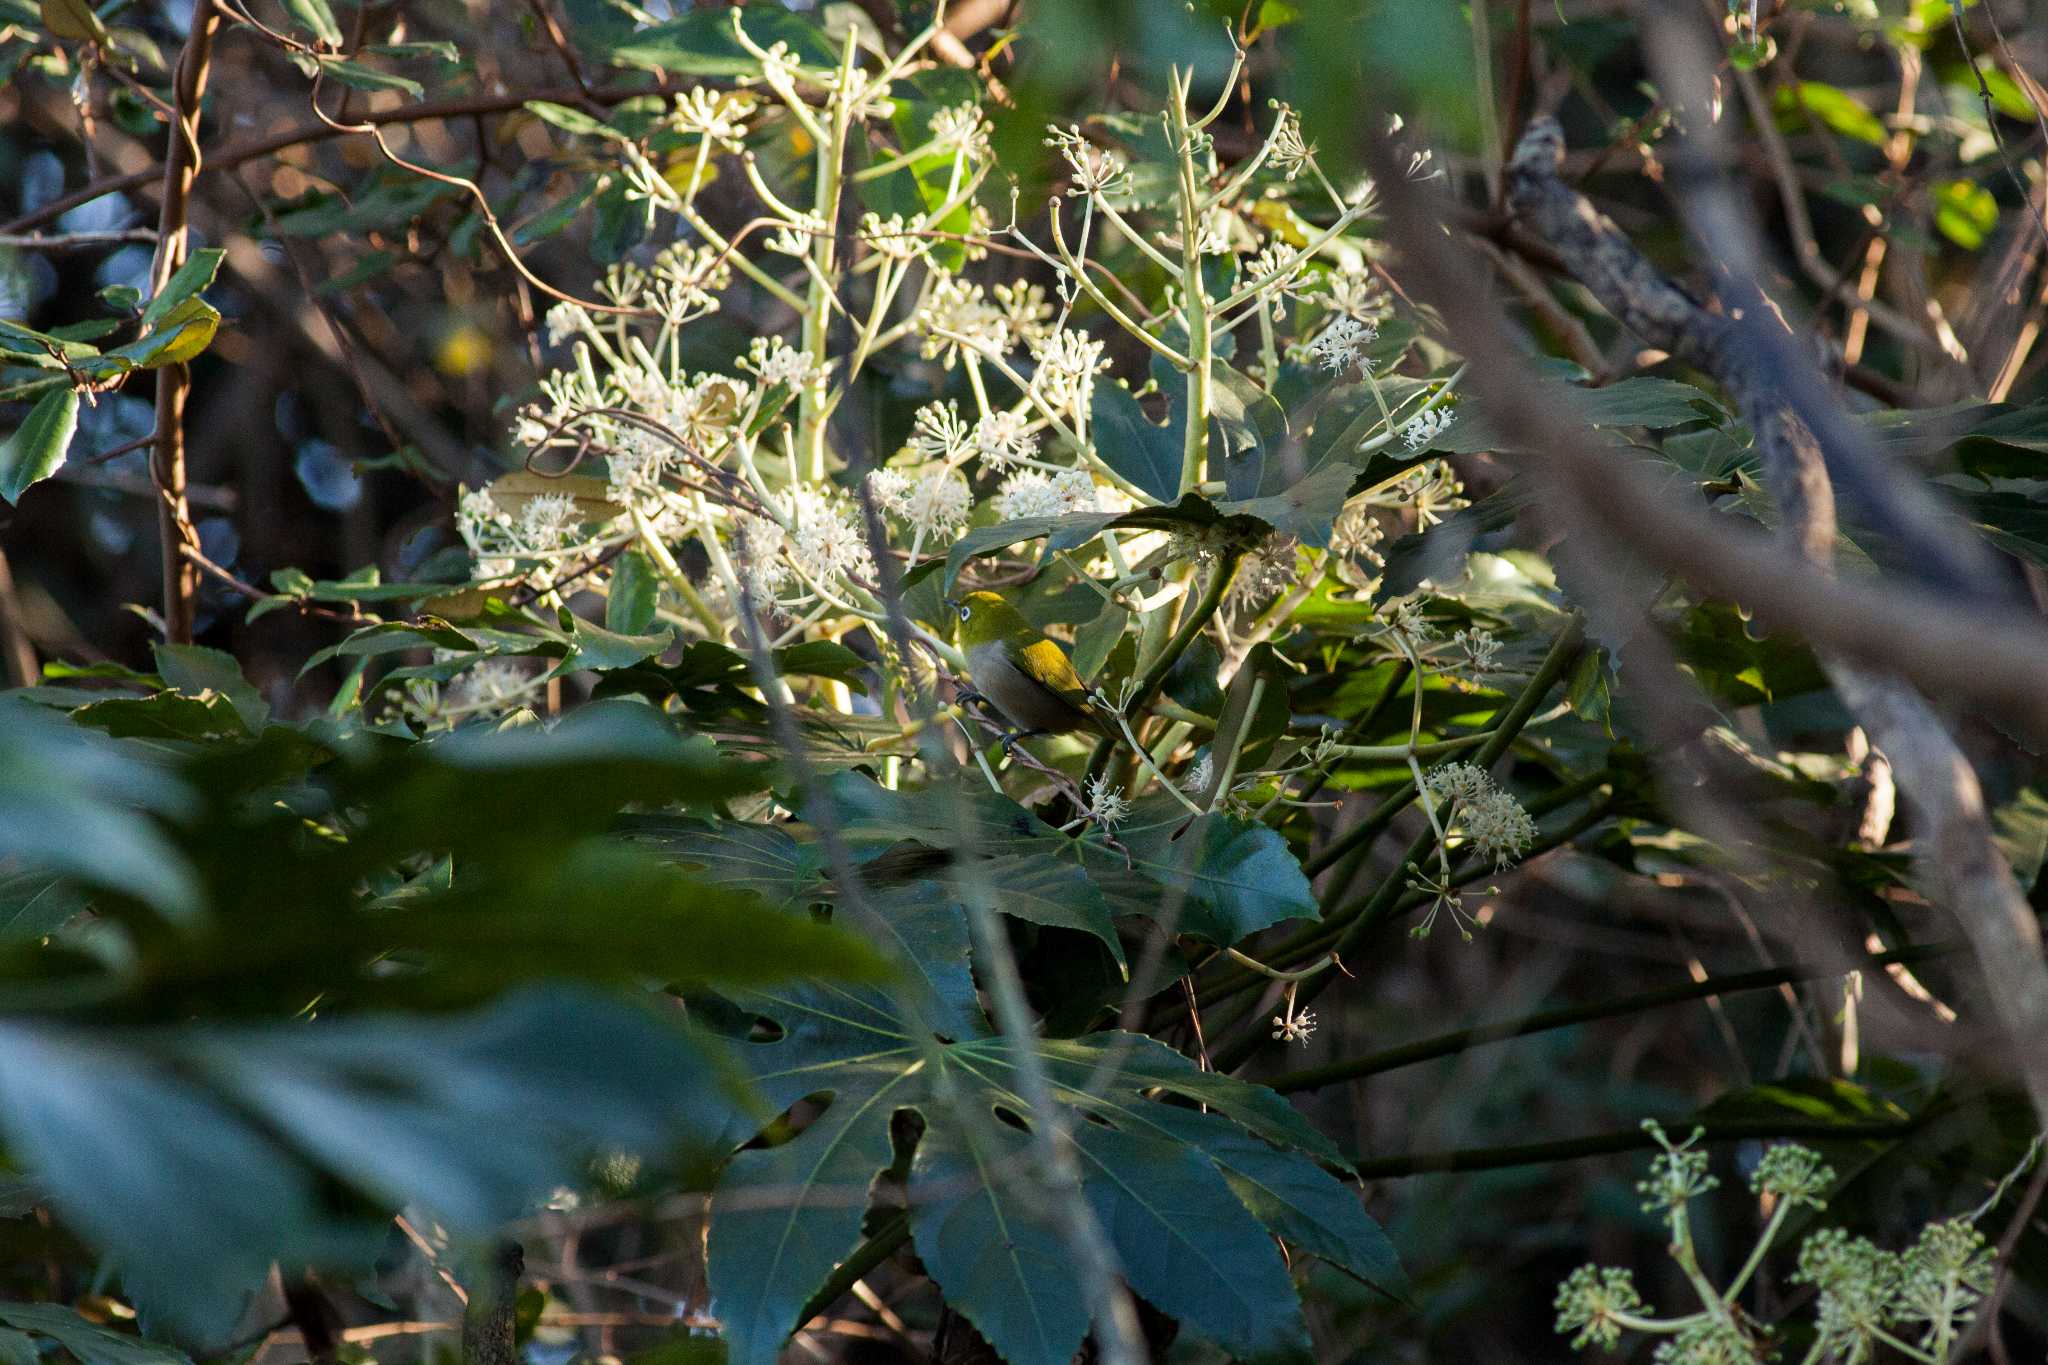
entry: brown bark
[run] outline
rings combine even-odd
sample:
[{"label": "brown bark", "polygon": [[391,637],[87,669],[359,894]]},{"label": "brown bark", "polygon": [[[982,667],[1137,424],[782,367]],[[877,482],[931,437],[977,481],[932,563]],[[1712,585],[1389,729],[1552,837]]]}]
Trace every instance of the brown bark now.
[{"label": "brown bark", "polygon": [[[1783,536],[1816,578],[1833,578],[1837,520],[1827,458],[1814,429],[1790,401],[1778,375],[1747,341],[1753,329],[1701,305],[1665,278],[1587,201],[1557,178],[1564,140],[1554,120],[1532,122],[1509,166],[1510,201],[1611,313],[1644,340],[1698,367],[1717,379],[1747,419],[1763,457],[1767,481],[1784,516]],[[2014,1040],[2013,1058],[2039,1114],[2048,1120],[2048,1052],[2038,1044],[2048,1036],[2048,987],[2038,923],[1994,841],[1977,776],[1939,716],[1918,692],[1870,658],[1853,659],[1822,644],[1819,657],[1837,692],[1898,775],[1899,786],[1921,818],[1917,866],[1931,896],[1954,914],[1974,949],[1998,1013]]]},{"label": "brown bark", "polygon": [[[180,363],[157,371],[153,475],[157,486],[162,575],[162,610],[165,638],[174,644],[191,642],[199,582],[199,569],[187,556],[187,547],[198,547],[187,497],[187,470],[184,416],[190,389],[189,367]],[[199,136],[202,102],[211,67],[213,43],[223,19],[213,0],[196,0],[189,34],[175,72],[172,102],[177,119],[170,131],[159,215],[157,250],[151,273],[152,294],[158,293],[189,256],[189,205],[191,188],[202,164]]]}]

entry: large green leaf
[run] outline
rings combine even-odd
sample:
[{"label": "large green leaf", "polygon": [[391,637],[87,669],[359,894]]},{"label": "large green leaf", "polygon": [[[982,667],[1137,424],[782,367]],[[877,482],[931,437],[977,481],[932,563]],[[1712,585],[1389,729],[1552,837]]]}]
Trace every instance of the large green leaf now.
[{"label": "large green leaf", "polygon": [[1297,537],[1311,546],[1327,549],[1336,518],[1346,502],[1353,484],[1360,479],[1360,470],[1346,463],[1330,462],[1278,493],[1221,503],[1217,510],[1233,515],[1257,517],[1282,535]]},{"label": "large green leaf", "polygon": [[1116,854],[1089,857],[1089,869],[1118,913],[1143,913],[1181,932],[1226,946],[1288,918],[1319,918],[1316,896],[1283,837],[1268,826],[1215,811],[1194,818],[1173,798],[1164,795],[1142,798],[1116,834],[1129,859]]},{"label": "large green leaf", "polygon": [[[1014,1365],[1065,1365],[1085,1331],[1084,1298],[1063,1231],[1048,1219],[1017,1124],[1035,1121],[1016,1081],[1017,1060],[1008,1043],[987,1033],[941,1042],[886,995],[846,988],[810,986],[734,996],[743,1009],[775,1023],[779,1037],[731,1044],[767,1104],[779,1110],[808,1097],[830,1097],[827,1109],[789,1142],[736,1154],[713,1193],[709,1273],[735,1365],[773,1361],[807,1298],[859,1239],[870,1184],[891,1161],[893,1117],[909,1109],[925,1120],[909,1191],[911,1228],[917,1250],[946,1295]],[[1247,1359],[1299,1356],[1308,1345],[1287,1273],[1252,1208],[1207,1153],[1174,1127],[1202,1106],[1216,1119],[1266,1142],[1277,1167],[1331,1160],[1335,1149],[1271,1091],[1210,1072],[1139,1034],[1105,1033],[1033,1044],[1056,1102],[1091,1116],[1076,1123],[1086,1196],[1134,1288],[1192,1328]],[[1334,1225],[1321,1240],[1338,1246],[1346,1235]]]},{"label": "large green leaf", "polygon": [[[1127,387],[1105,376],[1095,381],[1091,411],[1091,439],[1105,463],[1126,479],[1160,502],[1169,502],[1179,494],[1183,459],[1183,426],[1176,421],[1162,427],[1149,420]],[[1176,403],[1172,411],[1177,417],[1181,407]]]},{"label": "large green leaf", "polygon": [[[1027,919],[1081,928],[1110,943],[1109,914],[1139,914],[1173,921],[1178,931],[1228,945],[1283,919],[1318,915],[1314,894],[1282,837],[1270,828],[1216,812],[1193,819],[1180,803],[1164,795],[1141,798],[1116,834],[1117,846],[1064,834],[1005,796],[964,780],[937,783],[917,791],[890,791],[853,773],[821,785],[818,799],[830,802],[841,835],[865,858],[906,840],[965,860],[953,874],[987,877],[1002,910]],[[1063,907],[1027,889],[1050,885],[1054,902],[1073,898]],[[1062,867],[1086,874],[1062,879],[1050,869]]]},{"label": "large green leaf", "polygon": [[663,816],[628,816],[620,828],[628,839],[645,844],[669,858],[701,869],[718,885],[751,891],[774,905],[800,905],[823,894],[822,875],[827,864],[822,848],[814,842],[801,842],[780,826],[733,820],[711,821]]},{"label": "large green leaf", "polygon": [[178,814],[191,810],[197,795],[184,781],[134,749],[66,723],[21,700],[0,698],[0,859],[23,871],[71,875],[81,884],[134,897],[176,918],[197,914],[202,896],[191,864],[147,813]]}]

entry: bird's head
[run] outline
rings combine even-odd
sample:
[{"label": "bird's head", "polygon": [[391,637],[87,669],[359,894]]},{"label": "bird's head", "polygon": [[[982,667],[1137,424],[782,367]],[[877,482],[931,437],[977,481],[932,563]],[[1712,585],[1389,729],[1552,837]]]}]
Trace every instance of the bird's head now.
[{"label": "bird's head", "polygon": [[960,642],[966,648],[1001,638],[1011,631],[1024,625],[1023,619],[1010,604],[993,591],[975,591],[960,599],[947,598],[944,603],[958,615]]}]

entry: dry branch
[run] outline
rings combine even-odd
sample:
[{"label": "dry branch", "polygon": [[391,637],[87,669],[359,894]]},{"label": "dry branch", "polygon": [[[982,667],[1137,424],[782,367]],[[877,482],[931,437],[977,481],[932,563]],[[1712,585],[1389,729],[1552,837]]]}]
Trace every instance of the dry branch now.
[{"label": "dry branch", "polygon": [[[1724,387],[1754,431],[1770,487],[1785,517],[1784,533],[1814,580],[1831,579],[1837,529],[1834,490],[1827,453],[1765,350],[1753,344],[1763,320],[1712,313],[1663,277],[1605,217],[1557,177],[1564,137],[1553,119],[1532,122],[1508,168],[1510,199],[1519,214],[1550,242],[1574,273],[1620,321],[1645,341],[1705,370]],[[1934,709],[1910,685],[1884,671],[1881,659],[1854,659],[1818,641],[1822,664],[1844,702],[1896,770],[1924,825],[1917,866],[1936,900],[1954,912],[1977,955],[2000,1015],[2018,1043],[2014,1055],[2038,1112],[2048,1118],[2048,1055],[2030,1041],[2048,1037],[2048,972],[2043,972],[2039,928],[1992,835],[1977,777]],[[1917,509],[1907,508],[1899,520],[1930,535],[1942,532]]]},{"label": "dry branch", "polygon": [[[184,413],[190,387],[190,368],[181,362],[158,370],[155,400],[155,446],[152,469],[157,488],[164,634],[171,643],[190,643],[193,633],[200,576],[185,551],[198,546],[187,495]],[[223,19],[212,0],[196,0],[187,41],[177,65],[173,87],[176,121],[171,131],[164,168],[156,250],[151,275],[151,295],[158,295],[189,255],[189,196],[202,164],[199,136],[203,99],[211,68],[213,43]]]}]

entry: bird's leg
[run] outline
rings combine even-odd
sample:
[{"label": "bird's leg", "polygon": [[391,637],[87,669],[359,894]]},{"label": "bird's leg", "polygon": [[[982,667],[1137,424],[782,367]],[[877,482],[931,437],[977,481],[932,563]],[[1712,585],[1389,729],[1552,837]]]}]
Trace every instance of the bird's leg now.
[{"label": "bird's leg", "polygon": [[1023,740],[1045,735],[1053,732],[1042,728],[1008,732],[1003,735],[1000,742],[1006,758],[1014,756],[1015,747]]},{"label": "bird's leg", "polygon": [[963,705],[974,704],[986,710],[992,708],[993,704],[983,693],[969,688],[961,688],[956,691],[956,704]]}]

